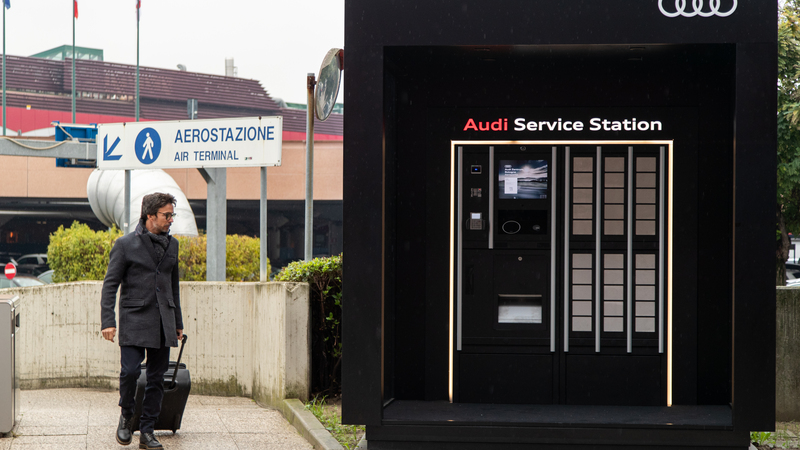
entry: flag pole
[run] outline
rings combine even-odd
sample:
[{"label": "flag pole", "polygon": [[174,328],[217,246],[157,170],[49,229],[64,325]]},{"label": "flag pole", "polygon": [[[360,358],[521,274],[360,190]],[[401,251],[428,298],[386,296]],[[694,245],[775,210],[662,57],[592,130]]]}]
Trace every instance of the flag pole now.
[{"label": "flag pole", "polygon": [[2,6],[3,12],[3,49],[2,72],[2,110],[3,132],[3,136],[6,136],[6,69],[6,61],[5,38],[6,33],[5,24],[5,17],[6,7],[5,2]]},{"label": "flag pole", "polygon": [[136,86],[135,111],[135,119],[138,123],[140,112],[140,89],[139,82],[140,72],[139,63],[140,65],[139,56],[139,9],[137,6],[136,15],[137,15],[136,19]]},{"label": "flag pole", "polygon": [[76,123],[76,103],[75,80],[75,60],[76,56],[75,49],[75,26],[76,18],[75,11],[76,7],[75,4],[75,0],[73,0],[73,31],[72,54],[72,99],[71,103],[72,117],[72,123]]},{"label": "flag pole", "polygon": [[[124,234],[129,232],[131,217],[130,210],[131,206],[130,202],[131,198],[131,170],[124,170],[124,215],[123,219],[124,223]],[[139,9],[140,5],[137,0],[136,17],[136,78],[135,83],[136,87],[135,104],[135,121],[139,122],[139,38]]]}]

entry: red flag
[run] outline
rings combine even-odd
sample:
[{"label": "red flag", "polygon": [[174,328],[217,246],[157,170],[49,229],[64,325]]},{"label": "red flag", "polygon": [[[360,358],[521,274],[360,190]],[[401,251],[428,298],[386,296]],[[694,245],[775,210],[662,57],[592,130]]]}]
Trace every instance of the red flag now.
[{"label": "red flag", "polygon": [[74,0],[74,18],[78,19],[78,4],[77,0]]},{"label": "red flag", "polygon": [[140,19],[140,14],[141,0],[135,0],[136,4],[136,13],[137,23]]}]

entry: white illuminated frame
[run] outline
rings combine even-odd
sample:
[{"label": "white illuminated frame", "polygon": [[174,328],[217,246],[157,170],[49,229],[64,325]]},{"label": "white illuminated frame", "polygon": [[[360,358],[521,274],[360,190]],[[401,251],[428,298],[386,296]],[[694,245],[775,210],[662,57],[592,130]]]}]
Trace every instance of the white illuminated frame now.
[{"label": "white illuminated frame", "polygon": [[[664,352],[664,342],[663,321],[666,312],[667,392],[667,406],[672,406],[673,376],[673,346],[672,286],[673,236],[673,141],[669,140],[573,141],[546,141],[511,140],[507,141],[451,141],[450,249],[449,268],[449,344],[448,387],[449,401],[453,402],[454,382],[454,356],[456,335],[460,350],[461,330],[461,295],[460,288],[456,299],[455,287],[460,286],[461,248],[461,227],[460,222],[461,208],[456,206],[456,200],[462,186],[458,173],[463,170],[458,146],[531,145],[552,146],[593,145],[601,146],[608,145],[661,145],[659,154],[660,166],[660,190],[662,197],[660,204],[660,248],[661,260],[659,277],[662,282],[659,295],[663,296],[665,286],[667,294],[666,303],[662,301],[659,306],[659,354]],[[665,218],[664,209],[665,181],[664,168],[668,166],[666,200],[667,213]],[[664,275],[663,251],[666,250],[666,282],[662,279]],[[664,229],[667,237],[666,249],[664,249]],[[554,321],[554,308],[551,307],[551,322]],[[491,211],[489,219],[491,231],[493,219]],[[551,335],[551,351],[555,350],[552,343],[555,337]],[[456,261],[456,246],[460,252]],[[550,215],[555,219],[555,209]],[[555,254],[555,248],[551,248],[551,254]],[[550,236],[555,236],[554,228]],[[555,328],[551,324],[551,334]],[[490,167],[493,162],[493,157],[490,161]],[[550,185],[555,189],[555,184]]]}]

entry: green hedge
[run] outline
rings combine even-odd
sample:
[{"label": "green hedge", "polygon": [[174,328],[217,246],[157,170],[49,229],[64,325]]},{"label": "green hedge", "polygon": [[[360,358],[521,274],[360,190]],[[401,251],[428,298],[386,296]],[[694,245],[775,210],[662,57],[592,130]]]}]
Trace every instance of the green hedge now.
[{"label": "green hedge", "polygon": [[[61,227],[54,233],[50,235],[50,243],[48,247],[48,264],[54,271],[53,282],[65,282],[85,280],[103,280],[108,266],[109,253],[116,239],[122,236],[122,232],[115,227],[107,231],[95,231],[76,221],[68,228]],[[260,242],[258,238],[230,234],[226,238],[226,281],[258,281],[260,264]],[[176,236],[180,244],[179,258],[180,281],[205,281],[206,273],[206,235],[195,237]],[[267,273],[270,273],[269,260]]]},{"label": "green hedge", "polygon": [[[227,235],[226,240],[226,281],[260,281],[260,239],[247,236],[235,235]],[[180,276],[182,281],[206,281],[206,260],[207,238],[205,234],[195,237],[176,236],[180,244],[179,256]],[[267,274],[271,273],[271,266],[268,259],[267,264]]]},{"label": "green hedge", "polygon": [[312,394],[317,395],[329,395],[338,394],[341,390],[341,375],[340,371],[342,355],[341,324],[342,314],[342,255],[324,258],[316,258],[308,262],[300,261],[291,263],[275,276],[275,281],[309,282],[311,290],[312,334]]},{"label": "green hedge", "polygon": [[205,281],[206,277],[206,242],[207,240],[205,235],[201,235],[196,237],[176,236],[179,243],[179,265],[180,279],[183,281]]},{"label": "green hedge", "polygon": [[122,231],[114,227],[107,231],[94,231],[87,225],[76,221],[66,230],[62,224],[55,233],[50,235],[50,242],[48,246],[48,266],[54,270],[53,283],[87,280],[100,280],[104,278],[109,261],[109,254],[115,240],[122,235]]}]

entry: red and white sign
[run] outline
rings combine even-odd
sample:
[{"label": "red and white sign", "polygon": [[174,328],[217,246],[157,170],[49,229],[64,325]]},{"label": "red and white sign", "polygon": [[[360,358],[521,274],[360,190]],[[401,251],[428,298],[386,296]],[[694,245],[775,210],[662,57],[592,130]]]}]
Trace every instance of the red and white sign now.
[{"label": "red and white sign", "polygon": [[17,270],[15,265],[14,264],[9,262],[5,267],[5,274],[6,278],[10,280],[14,278]]}]

